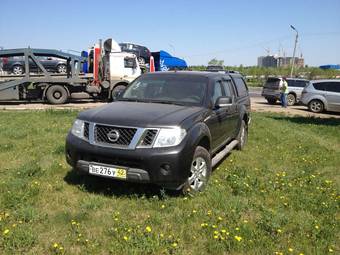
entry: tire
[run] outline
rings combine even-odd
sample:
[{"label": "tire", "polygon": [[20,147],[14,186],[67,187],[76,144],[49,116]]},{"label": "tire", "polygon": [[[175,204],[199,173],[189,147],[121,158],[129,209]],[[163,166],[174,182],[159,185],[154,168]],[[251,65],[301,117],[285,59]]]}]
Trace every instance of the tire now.
[{"label": "tire", "polygon": [[296,99],[295,95],[290,93],[290,94],[287,95],[287,104],[288,106],[292,106],[296,104]]},{"label": "tire", "polygon": [[322,101],[315,99],[314,99],[309,102],[308,107],[310,111],[316,113],[320,113],[324,111],[324,105]]},{"label": "tire", "polygon": [[144,58],[142,57],[138,57],[138,61],[140,65],[145,65],[146,62]]},{"label": "tire", "polygon": [[52,85],[52,86],[48,88],[46,93],[46,97],[49,103],[54,104],[63,104],[67,101],[68,97],[68,95],[67,91],[63,86],[59,85]]},{"label": "tire", "polygon": [[278,99],[272,98],[266,98],[268,103],[272,105],[276,104],[277,100]]},{"label": "tire", "polygon": [[236,147],[237,150],[243,150],[246,144],[247,144],[248,136],[248,130],[247,125],[244,120],[242,120],[241,125],[239,132],[239,133],[236,139],[238,142],[237,146]]},{"label": "tire", "polygon": [[117,96],[119,92],[124,90],[126,89],[126,85],[118,85],[114,87],[111,93],[111,97],[113,101],[115,98],[117,98]]},{"label": "tire", "polygon": [[67,73],[67,66],[63,64],[59,64],[57,67],[57,73],[59,73],[63,74]]},{"label": "tire", "polygon": [[15,65],[14,67],[13,65],[12,72],[12,73],[16,75],[20,75],[24,74],[24,68],[20,65]]},{"label": "tire", "polygon": [[211,158],[209,153],[204,147],[198,146],[197,146],[194,154],[188,178],[184,184],[182,189],[182,193],[185,194],[193,195],[199,192],[202,192],[206,187],[212,171],[211,162]]}]

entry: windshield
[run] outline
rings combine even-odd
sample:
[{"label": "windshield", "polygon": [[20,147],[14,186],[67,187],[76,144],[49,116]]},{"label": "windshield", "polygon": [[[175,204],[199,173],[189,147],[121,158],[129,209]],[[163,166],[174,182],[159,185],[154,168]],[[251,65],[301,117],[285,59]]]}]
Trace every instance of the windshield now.
[{"label": "windshield", "polygon": [[188,105],[201,105],[203,101],[208,81],[206,77],[178,75],[159,75],[146,75],[139,78],[130,84],[119,100],[162,103]]}]

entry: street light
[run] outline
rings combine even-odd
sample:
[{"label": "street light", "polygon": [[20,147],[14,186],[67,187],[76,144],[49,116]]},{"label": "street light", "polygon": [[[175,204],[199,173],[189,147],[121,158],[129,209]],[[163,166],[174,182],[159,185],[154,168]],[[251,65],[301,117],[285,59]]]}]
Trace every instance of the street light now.
[{"label": "street light", "polygon": [[296,32],[295,41],[293,54],[292,63],[290,77],[293,77],[293,74],[295,62],[295,57],[296,49],[298,38],[298,32],[296,28],[292,25],[289,26]]}]

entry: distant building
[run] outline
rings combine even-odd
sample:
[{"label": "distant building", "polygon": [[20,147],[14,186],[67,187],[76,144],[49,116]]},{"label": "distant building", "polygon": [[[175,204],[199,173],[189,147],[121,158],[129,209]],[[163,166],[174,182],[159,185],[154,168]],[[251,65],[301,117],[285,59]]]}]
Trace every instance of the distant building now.
[{"label": "distant building", "polygon": [[[293,57],[282,57],[269,55],[267,56],[262,56],[258,57],[258,66],[261,67],[281,67],[285,68],[291,66]],[[304,67],[304,58],[300,57],[296,57],[294,63],[295,61],[295,65],[298,69],[300,67]]]}]

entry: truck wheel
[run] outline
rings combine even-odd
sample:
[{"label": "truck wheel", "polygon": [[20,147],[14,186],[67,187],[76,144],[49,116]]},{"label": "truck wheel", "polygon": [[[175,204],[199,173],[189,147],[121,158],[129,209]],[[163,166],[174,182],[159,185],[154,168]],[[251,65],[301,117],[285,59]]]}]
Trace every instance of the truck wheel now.
[{"label": "truck wheel", "polygon": [[115,87],[114,88],[111,93],[111,96],[112,100],[116,99],[119,93],[120,92],[126,89],[126,86],[124,85],[119,85]]},{"label": "truck wheel", "polygon": [[296,98],[294,94],[288,94],[287,97],[287,104],[288,106],[292,106],[295,105],[296,101]]},{"label": "truck wheel", "polygon": [[66,90],[63,86],[59,85],[53,85],[47,89],[46,96],[47,99],[49,103],[54,104],[63,104],[67,101],[68,97],[68,94]]},{"label": "truck wheel", "polygon": [[315,100],[310,101],[308,105],[309,110],[315,113],[319,113],[323,112],[324,108],[324,104],[319,100],[313,99]]},{"label": "truck wheel", "polygon": [[15,65],[12,69],[12,73],[16,75],[21,75],[25,72],[24,71],[23,67],[19,65]]},{"label": "truck wheel", "polygon": [[248,138],[248,131],[247,126],[244,120],[242,120],[241,125],[238,136],[237,135],[237,139],[238,143],[236,147],[237,149],[238,150],[243,150],[247,142]]},{"label": "truck wheel", "polygon": [[67,66],[63,64],[61,64],[57,66],[57,72],[63,74],[65,74],[67,71]]},{"label": "truck wheel", "polygon": [[276,104],[277,100],[278,99],[272,98],[267,98],[267,102],[272,105]]},{"label": "truck wheel", "polygon": [[190,172],[189,176],[182,189],[183,194],[194,194],[198,192],[200,192],[204,190],[207,184],[212,171],[211,162],[211,158],[209,152],[204,148],[200,146],[197,146],[195,150],[195,151],[191,165]]}]

